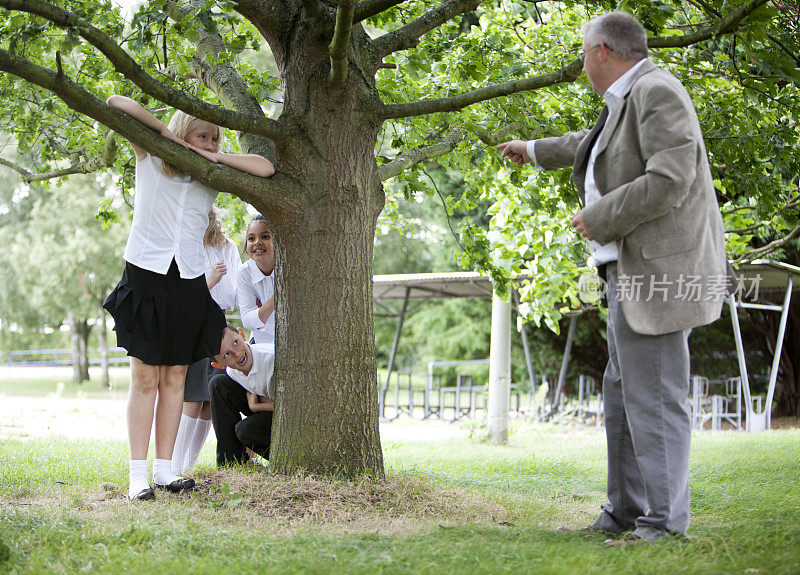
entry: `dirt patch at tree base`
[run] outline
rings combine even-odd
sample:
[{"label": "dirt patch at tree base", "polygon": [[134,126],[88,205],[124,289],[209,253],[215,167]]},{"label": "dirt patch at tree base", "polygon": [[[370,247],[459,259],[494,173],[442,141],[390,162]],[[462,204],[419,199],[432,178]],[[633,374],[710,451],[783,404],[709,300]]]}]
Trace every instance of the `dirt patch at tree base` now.
[{"label": "dirt patch at tree base", "polygon": [[417,532],[431,527],[479,522],[489,524],[508,524],[509,511],[505,507],[482,496],[454,488],[437,487],[423,477],[409,474],[393,475],[383,480],[365,479],[357,481],[340,481],[310,476],[282,476],[263,471],[222,470],[199,475],[193,500],[207,507],[229,510],[233,508],[254,513],[291,532],[300,527],[335,528],[338,532],[357,533],[370,532],[390,535]]},{"label": "dirt patch at tree base", "polygon": [[129,502],[125,488],[107,482],[94,489],[77,487],[63,491],[54,487],[34,494],[28,490],[3,498],[3,504],[20,513],[66,513],[96,524],[181,525],[186,521],[248,532],[255,530],[279,536],[309,533],[334,537],[369,533],[387,536],[406,536],[463,525],[512,526],[514,514],[490,496],[459,489],[438,486],[423,476],[410,473],[391,475],[384,480],[339,481],[310,476],[283,476],[272,474],[265,468],[247,467],[201,471],[196,476],[196,490],[180,494],[169,494],[157,490],[155,501]]}]

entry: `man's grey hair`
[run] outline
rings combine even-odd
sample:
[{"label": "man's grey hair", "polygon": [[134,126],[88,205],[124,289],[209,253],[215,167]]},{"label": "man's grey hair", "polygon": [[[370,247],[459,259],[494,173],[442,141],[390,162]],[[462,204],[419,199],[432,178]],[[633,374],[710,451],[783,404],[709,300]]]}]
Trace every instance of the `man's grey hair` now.
[{"label": "man's grey hair", "polygon": [[584,33],[586,42],[590,47],[602,43],[612,50],[617,57],[624,61],[638,61],[647,56],[647,35],[643,26],[631,14],[621,11],[616,11],[605,14],[586,23],[582,28]]}]

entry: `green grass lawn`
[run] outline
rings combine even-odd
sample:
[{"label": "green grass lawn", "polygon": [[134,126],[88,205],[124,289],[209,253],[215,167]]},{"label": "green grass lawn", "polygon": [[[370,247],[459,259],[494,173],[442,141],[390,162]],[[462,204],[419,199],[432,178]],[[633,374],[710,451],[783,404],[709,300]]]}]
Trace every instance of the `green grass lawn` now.
[{"label": "green grass lawn", "polygon": [[[605,549],[602,537],[553,531],[557,525],[583,526],[594,519],[604,495],[605,449],[602,431],[515,423],[509,446],[491,446],[477,438],[424,442],[391,442],[384,445],[388,481],[384,486],[281,478],[262,472],[242,470],[217,473],[212,467],[212,444],[206,445],[197,474],[203,488],[193,495],[159,496],[155,502],[129,505],[116,491],[104,492],[104,481],[127,487],[125,442],[4,439],[0,442],[0,572],[25,573],[432,573],[799,573],[800,565],[800,429],[757,434],[708,433],[694,436],[691,471],[693,516],[690,541],[669,541],[641,548]],[[425,425],[402,421],[392,425]]]},{"label": "green grass lawn", "polygon": [[111,389],[102,386],[97,372],[92,371],[90,380],[79,384],[72,382],[70,373],[66,370],[62,370],[64,375],[59,377],[50,375],[36,376],[14,377],[3,373],[4,366],[0,365],[0,395],[35,397],[57,396],[67,398],[76,398],[83,397],[93,399],[123,399],[127,397],[130,381],[129,368],[112,368],[110,375]]}]

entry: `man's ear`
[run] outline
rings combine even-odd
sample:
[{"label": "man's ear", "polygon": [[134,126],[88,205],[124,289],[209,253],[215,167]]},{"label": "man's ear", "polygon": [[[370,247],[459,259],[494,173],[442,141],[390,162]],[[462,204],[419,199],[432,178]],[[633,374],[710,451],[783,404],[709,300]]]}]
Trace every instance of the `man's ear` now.
[{"label": "man's ear", "polygon": [[242,338],[243,339],[247,340],[246,339],[243,329],[240,326],[237,330],[239,334]]},{"label": "man's ear", "polygon": [[225,369],[225,366],[215,361],[212,361],[211,364],[214,367],[218,369]]}]

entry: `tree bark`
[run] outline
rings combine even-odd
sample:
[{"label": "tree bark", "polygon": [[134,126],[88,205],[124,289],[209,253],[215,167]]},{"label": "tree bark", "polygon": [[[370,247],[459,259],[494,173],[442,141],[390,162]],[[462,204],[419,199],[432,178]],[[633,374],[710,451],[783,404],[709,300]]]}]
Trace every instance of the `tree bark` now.
[{"label": "tree bark", "polygon": [[374,146],[374,137],[356,137],[343,131],[338,139],[340,161],[327,163],[315,159],[305,168],[303,187],[308,204],[291,218],[268,213],[276,250],[276,361],[275,372],[276,406],[270,462],[275,471],[286,474],[304,472],[352,478],[364,475],[383,476],[383,464],[378,430],[377,377],[375,353],[371,278],[374,228],[382,201],[376,201],[372,176],[374,163],[370,157],[357,152],[360,140]]},{"label": "tree bark", "polygon": [[303,170],[302,195],[308,201],[303,208],[291,210],[291,216],[274,212],[265,214],[272,228],[276,252],[276,359],[275,374],[276,406],[270,462],[275,471],[286,474],[303,472],[352,478],[364,475],[383,476],[383,465],[378,428],[377,382],[371,281],[374,230],[383,199],[375,193],[374,159],[358,150],[374,147],[376,130],[360,130],[360,135],[333,127],[341,135],[328,141],[327,152],[339,157],[335,162],[329,157],[310,157]]},{"label": "tree bark", "polygon": [[72,353],[73,379],[73,383],[81,383],[89,380],[89,373],[88,348],[87,344],[88,338],[91,328],[86,319],[79,319],[69,313],[68,320],[71,331]]},{"label": "tree bark", "polygon": [[294,233],[280,225],[275,225],[277,237],[281,238],[276,255],[276,303],[283,313],[278,315],[275,376],[276,406],[270,463],[277,472],[287,474],[300,471],[352,478],[364,475],[383,476],[383,466],[378,427],[377,381],[372,310],[371,262],[372,258],[372,234],[363,224],[367,215],[342,207],[327,210],[335,223],[333,232]]}]

